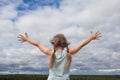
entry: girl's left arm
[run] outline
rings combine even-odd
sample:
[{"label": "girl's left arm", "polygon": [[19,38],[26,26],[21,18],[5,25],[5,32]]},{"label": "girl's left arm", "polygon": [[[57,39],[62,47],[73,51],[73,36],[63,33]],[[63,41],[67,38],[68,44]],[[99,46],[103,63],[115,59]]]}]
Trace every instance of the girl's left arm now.
[{"label": "girl's left arm", "polygon": [[86,45],[93,40],[100,40],[98,39],[102,36],[99,35],[102,33],[96,32],[95,34],[91,32],[90,35],[90,37],[89,37],[80,44],[76,46],[75,47],[70,49],[69,51],[71,54],[75,54],[82,48]]}]

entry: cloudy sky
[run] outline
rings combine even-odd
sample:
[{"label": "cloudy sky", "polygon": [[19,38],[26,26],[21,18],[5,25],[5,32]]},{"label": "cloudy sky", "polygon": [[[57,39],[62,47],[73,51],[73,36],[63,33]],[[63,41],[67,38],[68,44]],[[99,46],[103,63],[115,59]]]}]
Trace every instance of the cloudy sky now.
[{"label": "cloudy sky", "polygon": [[48,48],[52,48],[51,43],[50,45],[49,41],[55,34],[59,33],[63,33],[71,44],[69,47],[71,48],[78,44],[79,44],[84,40],[89,37],[89,32],[92,31],[94,32],[99,31],[103,34],[101,39],[97,41],[93,41],[89,44],[80,50],[77,54],[73,56],[73,60],[72,65],[70,71],[71,74],[91,74],[89,75],[95,74],[102,75],[100,74],[111,75],[120,75],[120,20],[120,0],[0,0],[0,74],[34,74],[48,74],[48,61],[49,63],[47,56],[42,53],[39,49],[27,43],[20,43],[17,38],[18,35],[27,32],[31,38],[36,40],[43,44]]}]

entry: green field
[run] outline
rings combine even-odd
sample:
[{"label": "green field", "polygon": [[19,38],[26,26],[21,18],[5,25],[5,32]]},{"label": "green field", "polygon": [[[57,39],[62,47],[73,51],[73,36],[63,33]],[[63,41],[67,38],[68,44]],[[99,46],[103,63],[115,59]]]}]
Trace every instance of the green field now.
[{"label": "green field", "polygon": [[[0,75],[0,80],[47,80],[48,75],[34,75],[20,74],[16,74],[14,75]],[[114,75],[109,76],[111,75],[107,76],[103,75],[102,76],[98,75],[90,75],[92,76],[88,75],[71,75],[70,78],[70,80],[120,80],[120,76],[116,76],[115,75],[113,76]]]}]

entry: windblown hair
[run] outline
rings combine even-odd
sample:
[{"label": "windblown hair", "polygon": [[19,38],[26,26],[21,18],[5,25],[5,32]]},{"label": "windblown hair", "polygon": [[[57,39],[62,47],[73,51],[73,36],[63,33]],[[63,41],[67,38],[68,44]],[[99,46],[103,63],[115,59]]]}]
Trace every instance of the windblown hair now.
[{"label": "windblown hair", "polygon": [[54,48],[54,51],[51,57],[50,61],[49,68],[52,68],[54,64],[55,58],[55,52],[56,52],[55,48],[58,47],[62,47],[62,49],[67,48],[67,57],[68,61],[66,65],[67,68],[69,68],[71,63],[72,58],[71,57],[71,53],[70,55],[68,45],[71,44],[67,42],[67,40],[63,34],[58,34],[56,35],[55,35],[51,41],[50,41]]}]

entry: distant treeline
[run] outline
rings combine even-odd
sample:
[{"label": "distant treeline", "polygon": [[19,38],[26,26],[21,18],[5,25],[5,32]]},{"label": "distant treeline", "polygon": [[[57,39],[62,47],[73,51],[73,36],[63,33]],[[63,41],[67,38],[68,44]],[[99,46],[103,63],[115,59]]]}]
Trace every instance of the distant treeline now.
[{"label": "distant treeline", "polygon": [[[48,75],[34,75],[20,74],[15,74],[13,75],[0,75],[0,80],[47,80]],[[70,78],[70,80],[120,80],[120,76],[118,75],[116,76],[114,75],[115,76],[111,75],[107,76],[109,75],[71,75]]]}]

